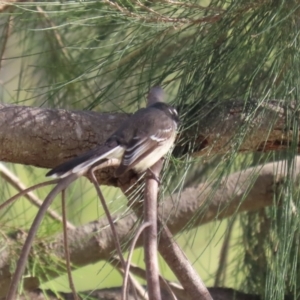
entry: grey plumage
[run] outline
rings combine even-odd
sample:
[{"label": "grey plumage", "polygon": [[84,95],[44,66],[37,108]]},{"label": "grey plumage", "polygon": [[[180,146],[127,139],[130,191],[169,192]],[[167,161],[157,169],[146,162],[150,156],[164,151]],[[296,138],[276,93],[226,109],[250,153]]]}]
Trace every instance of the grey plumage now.
[{"label": "grey plumage", "polygon": [[116,177],[122,176],[126,171],[132,169],[139,173],[143,172],[149,168],[169,151],[175,140],[178,121],[177,111],[170,105],[160,102],[157,102],[145,108],[139,110],[134,114],[122,123],[118,130],[113,133],[102,146],[96,148],[58,166],[46,174],[46,176],[64,177],[72,173],[77,173],[84,174],[93,166],[97,165],[108,159],[115,158],[120,159],[121,162],[115,173]]}]

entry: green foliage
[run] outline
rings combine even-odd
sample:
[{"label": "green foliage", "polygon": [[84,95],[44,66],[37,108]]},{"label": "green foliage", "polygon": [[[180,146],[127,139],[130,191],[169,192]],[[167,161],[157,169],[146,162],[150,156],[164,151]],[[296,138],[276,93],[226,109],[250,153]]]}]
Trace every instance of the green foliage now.
[{"label": "green foliage", "polygon": [[[208,108],[213,108],[227,101],[241,100],[244,104],[244,111],[250,121],[243,127],[238,129],[230,151],[227,155],[203,166],[203,161],[191,159],[187,152],[172,160],[174,167],[165,180],[167,191],[171,193],[184,187],[187,174],[190,182],[194,182],[192,170],[200,171],[203,178],[219,179],[235,170],[258,164],[257,158],[246,157],[246,162],[236,153],[249,130],[254,113],[271,99],[288,107],[294,100],[295,108],[299,108],[299,72],[300,68],[299,49],[299,24],[300,4],[295,0],[228,1],[222,0],[183,2],[167,0],[155,1],[105,0],[101,1],[24,2],[13,5],[1,11],[0,44],[2,62],[0,91],[4,102],[47,107],[131,112],[144,105],[145,92],[153,85],[160,84],[167,90],[169,101],[178,106],[182,117],[182,132],[196,132],[199,119],[204,118]],[[274,206],[258,213],[243,214],[240,221],[243,231],[234,249],[239,254],[234,262],[229,281],[234,287],[253,293],[259,293],[267,299],[282,299],[286,293],[295,299],[299,297],[299,216],[299,195],[293,184],[293,171],[292,162],[297,150],[298,138],[298,116],[295,109],[287,118],[286,128],[291,128],[292,133],[290,147],[286,152],[277,154],[281,158],[288,159],[288,177],[283,186],[280,207]],[[191,153],[196,145],[197,136],[190,135],[183,142]],[[259,156],[258,162],[263,164],[271,158]],[[83,213],[80,204],[73,215]],[[20,208],[16,208],[17,216],[21,215]],[[5,199],[8,192],[2,190]],[[216,224],[216,231],[211,231],[212,237],[218,229]],[[57,226],[51,232],[57,231]]]}]

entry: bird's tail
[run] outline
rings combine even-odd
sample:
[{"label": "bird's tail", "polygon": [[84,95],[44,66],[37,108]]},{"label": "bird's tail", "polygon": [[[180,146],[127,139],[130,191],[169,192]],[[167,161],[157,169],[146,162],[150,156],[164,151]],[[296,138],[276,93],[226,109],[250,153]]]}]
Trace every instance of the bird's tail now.
[{"label": "bird's tail", "polygon": [[103,161],[112,157],[118,158],[118,154],[122,152],[123,148],[118,145],[111,146],[113,145],[103,145],[103,146],[95,148],[76,157],[59,165],[48,172],[45,176],[51,176],[57,178],[62,178],[67,176],[73,173],[74,174],[76,173],[82,175],[87,172],[92,165],[101,163]]}]

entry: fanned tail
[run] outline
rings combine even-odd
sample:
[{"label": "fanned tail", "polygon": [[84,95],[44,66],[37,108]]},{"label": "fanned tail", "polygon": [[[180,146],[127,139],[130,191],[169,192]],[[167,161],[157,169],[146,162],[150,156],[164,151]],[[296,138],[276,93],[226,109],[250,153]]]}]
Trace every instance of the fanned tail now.
[{"label": "fanned tail", "polygon": [[93,149],[59,165],[51,170],[46,174],[47,177],[50,176],[57,178],[62,178],[67,176],[73,173],[79,173],[82,175],[88,171],[90,167],[98,162],[99,163],[104,160],[109,158],[114,157],[118,158],[118,154],[122,152],[123,148],[117,144],[113,147],[107,145],[103,145],[102,147]]}]

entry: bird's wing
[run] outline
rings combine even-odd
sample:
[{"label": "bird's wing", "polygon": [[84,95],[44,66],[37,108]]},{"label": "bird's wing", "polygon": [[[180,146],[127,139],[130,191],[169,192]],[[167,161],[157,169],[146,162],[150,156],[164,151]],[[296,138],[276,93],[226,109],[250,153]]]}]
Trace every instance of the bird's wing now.
[{"label": "bird's wing", "polygon": [[85,173],[89,168],[91,166],[102,161],[103,160],[110,157],[121,158],[124,150],[116,141],[111,143],[107,143],[102,146],[98,147],[80,155],[77,157],[59,165],[47,173],[46,176],[58,177],[62,178],[67,176],[72,173]]},{"label": "bird's wing", "polygon": [[142,134],[138,134],[133,137],[127,147],[124,153],[122,161],[115,173],[115,176],[118,177],[120,176],[130,169],[131,169],[145,158],[165,141],[170,138],[170,132],[174,129],[170,126],[163,130],[159,130],[155,133]]}]

